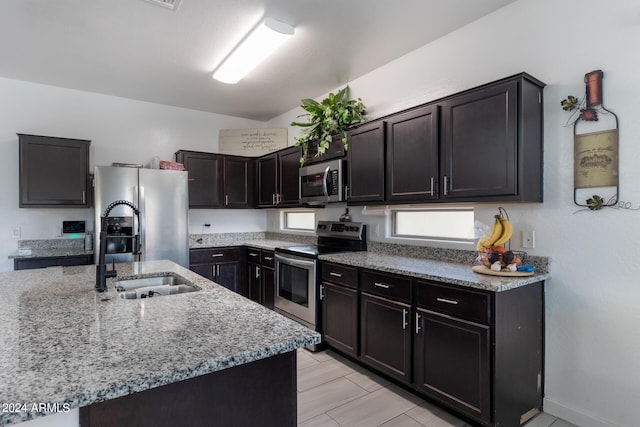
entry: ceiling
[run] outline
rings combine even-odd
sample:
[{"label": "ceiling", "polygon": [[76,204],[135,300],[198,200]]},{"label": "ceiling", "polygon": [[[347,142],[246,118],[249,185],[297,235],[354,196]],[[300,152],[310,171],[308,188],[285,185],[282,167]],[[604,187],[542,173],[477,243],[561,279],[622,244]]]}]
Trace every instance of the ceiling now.
[{"label": "ceiling", "polygon": [[[302,98],[316,98],[405,54],[514,1],[510,0],[210,0],[182,0],[175,11],[141,0],[3,0],[0,23],[0,77],[22,80],[264,121],[268,120],[296,107]],[[211,79],[212,71],[246,33],[265,15],[295,26],[295,36],[235,86],[221,83]]]}]

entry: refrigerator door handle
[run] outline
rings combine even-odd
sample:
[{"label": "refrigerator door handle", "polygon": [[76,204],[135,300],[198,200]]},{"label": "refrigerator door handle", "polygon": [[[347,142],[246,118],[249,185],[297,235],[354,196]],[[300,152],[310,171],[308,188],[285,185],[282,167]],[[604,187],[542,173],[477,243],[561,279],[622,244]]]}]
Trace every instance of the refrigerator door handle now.
[{"label": "refrigerator door handle", "polygon": [[144,258],[145,234],[145,225],[143,221],[145,214],[145,193],[144,186],[139,186],[139,216],[138,220],[139,228],[139,237],[138,242],[139,256],[139,260],[143,262]]}]

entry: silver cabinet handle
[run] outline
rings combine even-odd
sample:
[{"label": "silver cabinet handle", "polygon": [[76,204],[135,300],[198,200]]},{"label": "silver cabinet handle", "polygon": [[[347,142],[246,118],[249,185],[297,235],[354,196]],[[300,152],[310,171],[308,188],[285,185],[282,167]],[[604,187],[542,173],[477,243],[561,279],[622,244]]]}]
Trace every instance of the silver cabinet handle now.
[{"label": "silver cabinet handle", "polygon": [[320,297],[319,295],[320,300],[323,300],[325,297],[325,289],[323,285],[320,285]]},{"label": "silver cabinet handle", "polygon": [[82,204],[85,204],[86,202],[86,191],[83,191],[82,194]]},{"label": "silver cabinet handle", "polygon": [[431,177],[430,180],[430,195],[433,196],[434,196],[434,177]]},{"label": "silver cabinet handle", "polygon": [[256,257],[260,255],[256,253],[255,253],[249,253],[249,256],[254,257]]},{"label": "silver cabinet handle", "polygon": [[276,193],[276,205],[279,205],[281,202],[281,195],[280,193]]},{"label": "silver cabinet handle", "polygon": [[226,207],[229,203],[229,196],[227,195],[225,195],[225,205]]},{"label": "silver cabinet handle", "polygon": [[390,285],[376,282],[374,282],[374,286],[386,289],[389,289],[390,287]]},{"label": "silver cabinet handle", "polygon": [[259,278],[260,276],[260,267],[258,266],[256,266],[255,278]]},{"label": "silver cabinet handle", "polygon": [[217,257],[223,257],[224,255],[225,254],[217,253],[215,254],[210,255],[214,258]]},{"label": "silver cabinet handle", "polygon": [[407,317],[408,311],[405,309],[403,309],[402,312],[402,324],[403,322],[402,329],[404,330],[408,326]]},{"label": "silver cabinet handle", "polygon": [[330,271],[329,275],[337,277],[340,277],[338,278],[342,277],[342,274],[341,273],[331,272]]},{"label": "silver cabinet handle", "polygon": [[264,259],[268,261],[272,261],[273,259],[273,257],[269,257],[265,256]]},{"label": "silver cabinet handle", "polygon": [[446,196],[448,192],[447,190],[448,184],[448,179],[446,175],[443,178],[443,184],[444,182],[443,189],[443,194]]},{"label": "silver cabinet handle", "polygon": [[345,194],[344,195],[344,199],[347,200],[348,198],[349,187],[347,186],[345,186],[344,189]]},{"label": "silver cabinet handle", "polygon": [[415,322],[416,320],[415,329],[415,333],[418,334],[419,334],[420,328],[421,330],[420,323],[420,318],[421,318],[420,314],[416,312],[416,316]]},{"label": "silver cabinet handle", "polygon": [[439,302],[450,304],[452,305],[456,305],[459,303],[458,301],[444,298],[437,298],[435,299]]}]

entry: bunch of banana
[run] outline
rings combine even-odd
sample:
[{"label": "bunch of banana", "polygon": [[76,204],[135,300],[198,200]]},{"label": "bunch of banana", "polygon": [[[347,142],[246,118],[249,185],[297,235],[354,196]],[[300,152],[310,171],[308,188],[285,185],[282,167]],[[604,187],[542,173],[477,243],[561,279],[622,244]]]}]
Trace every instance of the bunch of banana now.
[{"label": "bunch of banana", "polygon": [[494,215],[495,221],[490,235],[478,241],[477,246],[477,251],[483,252],[489,249],[503,245],[511,238],[513,230],[512,225],[509,220],[500,215]]}]

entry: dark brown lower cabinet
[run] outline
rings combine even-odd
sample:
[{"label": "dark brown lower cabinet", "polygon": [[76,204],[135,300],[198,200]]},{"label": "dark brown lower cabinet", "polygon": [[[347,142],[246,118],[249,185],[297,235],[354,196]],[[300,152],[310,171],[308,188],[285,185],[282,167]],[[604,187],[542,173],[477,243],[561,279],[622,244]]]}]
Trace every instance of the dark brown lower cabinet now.
[{"label": "dark brown lower cabinet", "polygon": [[468,416],[486,423],[490,422],[490,396],[491,391],[490,376],[491,372],[490,357],[490,327],[488,326],[450,317],[418,308],[416,313],[415,362],[414,368],[416,388],[431,397],[442,402]]},{"label": "dark brown lower cabinet", "polygon": [[327,344],[345,353],[354,357],[358,357],[358,291],[356,290],[326,282],[323,282],[321,286],[322,312],[322,328],[323,338]]},{"label": "dark brown lower cabinet", "polygon": [[190,250],[190,264],[189,269],[208,279],[228,288],[244,296],[248,296],[249,291],[244,274],[244,269],[246,264],[244,252],[244,248],[234,247],[226,248],[199,248]]},{"label": "dark brown lower cabinet", "polygon": [[87,255],[75,255],[71,256],[49,257],[23,258],[18,258],[14,259],[14,270],[19,270],[41,268],[53,266],[64,266],[87,265],[93,264],[93,255],[89,254]]},{"label": "dark brown lower cabinet", "polygon": [[108,427],[131,426],[149,427],[172,426],[234,426],[295,427],[297,422],[296,361],[296,352],[294,351],[242,365],[101,402],[80,408],[80,427]]},{"label": "dark brown lower cabinet", "polygon": [[275,293],[275,288],[276,276],[275,269],[262,265],[262,299],[261,303],[266,307],[272,310],[274,309]]},{"label": "dark brown lower cabinet", "polygon": [[406,384],[410,384],[412,380],[411,369],[412,336],[411,329],[411,305],[405,304],[362,292],[360,299],[361,303],[361,313],[360,360],[386,374]]}]

